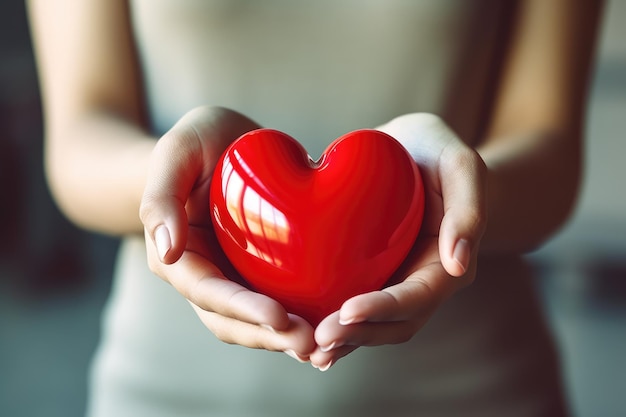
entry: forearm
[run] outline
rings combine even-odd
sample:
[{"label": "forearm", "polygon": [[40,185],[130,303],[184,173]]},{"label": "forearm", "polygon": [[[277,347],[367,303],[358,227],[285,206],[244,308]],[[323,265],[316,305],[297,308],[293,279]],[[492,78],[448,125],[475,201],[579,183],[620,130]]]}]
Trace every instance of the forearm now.
[{"label": "forearm", "polygon": [[548,238],[566,221],[574,206],[580,183],[582,159],[582,142],[588,87],[592,66],[595,42],[602,14],[602,2],[593,0],[577,2],[526,0],[520,3],[511,35],[510,46],[498,80],[498,90],[485,132],[485,139],[478,149],[488,168],[488,225],[481,247],[484,252],[499,251],[519,253],[534,249]]},{"label": "forearm", "polygon": [[128,2],[122,0],[75,2],[68,0],[30,0],[27,5],[35,55],[37,60],[46,130],[45,157],[47,178],[54,198],[67,217],[78,225],[87,229],[110,234],[139,233],[142,229],[138,216],[139,204],[145,181],[148,159],[156,141],[142,130],[145,111],[140,68],[135,51]]},{"label": "forearm", "polygon": [[481,242],[481,252],[486,253],[500,252],[519,253],[535,249],[556,231],[566,220],[574,207],[579,188],[581,173],[581,144],[580,135],[574,131],[569,133],[543,132],[518,136],[512,140],[488,142],[478,149],[488,168],[488,219],[486,232]]},{"label": "forearm", "polygon": [[54,199],[67,217],[76,224],[86,229],[103,233],[117,235],[139,233],[143,230],[138,214],[140,201],[145,183],[149,158],[156,141],[136,124],[107,113],[94,111],[77,118],[73,123],[69,123],[63,128],[49,133],[46,145],[46,173]]}]

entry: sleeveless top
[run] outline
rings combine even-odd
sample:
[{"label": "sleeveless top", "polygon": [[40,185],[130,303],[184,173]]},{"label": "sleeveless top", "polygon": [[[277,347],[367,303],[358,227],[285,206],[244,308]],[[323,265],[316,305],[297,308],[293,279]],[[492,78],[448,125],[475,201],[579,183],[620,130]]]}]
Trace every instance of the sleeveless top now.
[{"label": "sleeveless top", "polygon": [[[520,258],[481,260],[476,282],[447,301],[412,341],[399,345],[357,349],[323,374],[280,353],[253,350],[222,343],[203,326],[185,299],[147,269],[143,238],[129,236],[121,245],[110,299],[104,312],[101,343],[91,369],[88,415],[94,417],[111,416],[273,416],[325,417],[340,416],[564,416],[565,412],[559,378],[558,361],[533,289],[530,271]],[[132,0],[130,4],[150,120],[155,134],[163,134],[186,112],[197,105],[212,104],[235,109],[263,125],[287,132],[303,143],[313,157],[317,157],[331,140],[353,129],[374,127],[404,113],[424,111],[440,114],[468,143],[476,142],[489,100],[487,92],[497,70],[494,64],[506,18],[505,2],[486,0],[341,0],[298,1],[278,0]]]},{"label": "sleeveless top", "polygon": [[314,2],[279,0],[267,1],[233,0],[135,0],[131,2],[133,22],[145,84],[150,117],[155,132],[164,133],[185,113],[197,105],[213,104],[237,110],[264,126],[282,130],[298,139],[315,157],[323,150],[322,146],[349,130],[376,126],[404,113],[426,111],[442,115],[465,140],[474,141],[487,96],[497,68],[492,64],[507,23],[507,9],[498,0],[341,0],[319,0]]}]

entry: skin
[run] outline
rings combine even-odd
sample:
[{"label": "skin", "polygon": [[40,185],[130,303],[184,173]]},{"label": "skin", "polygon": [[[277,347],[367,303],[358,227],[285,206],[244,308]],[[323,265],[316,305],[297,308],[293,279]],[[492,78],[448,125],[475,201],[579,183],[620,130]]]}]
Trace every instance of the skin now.
[{"label": "skin", "polygon": [[474,280],[478,257],[504,253],[522,253],[537,247],[565,222],[575,203],[581,175],[582,132],[588,81],[602,2],[587,0],[577,2],[533,0],[521,1],[515,16],[513,36],[507,46],[495,100],[484,131],[475,149],[468,146],[435,114],[404,114],[378,128],[399,139],[421,167],[425,182],[428,202],[422,235],[395,285],[347,300],[340,310],[330,315],[315,329],[298,316],[288,314],[277,302],[227,279],[214,258],[207,238],[211,233],[208,217],[199,201],[206,201],[209,179],[220,152],[235,138],[258,125],[240,113],[217,107],[201,107],[191,110],[160,140],[147,133],[139,70],[132,45],[127,6],[124,1],[29,0],[28,5],[40,73],[46,128],[46,170],[53,196],[69,219],[85,229],[116,235],[145,233],[150,269],[187,298],[206,327],[225,342],[287,353],[324,371],[357,347],[404,342],[412,337],[446,298]]}]

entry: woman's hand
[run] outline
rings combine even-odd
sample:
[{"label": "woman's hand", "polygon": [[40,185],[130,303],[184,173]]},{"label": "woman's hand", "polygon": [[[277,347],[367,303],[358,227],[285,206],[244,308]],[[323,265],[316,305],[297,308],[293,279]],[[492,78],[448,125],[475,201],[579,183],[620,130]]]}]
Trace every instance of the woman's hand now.
[{"label": "woman's hand", "polygon": [[382,290],[360,295],[347,300],[340,309],[323,320],[315,330],[315,340],[319,346],[310,356],[312,365],[324,371],[338,360],[358,347],[401,343],[410,340],[435,311],[439,304],[456,291],[472,282],[475,275],[479,243],[486,225],[486,168],[480,156],[457,137],[439,117],[428,114],[409,114],[395,119],[378,128],[401,142],[408,150],[420,168],[425,187],[426,205],[422,229],[414,247],[393,280],[394,284]]},{"label": "woman's hand", "polygon": [[[153,272],[169,283],[189,301],[205,326],[224,342],[275,351],[282,351],[299,360],[306,360],[315,346],[312,327],[302,318],[287,313],[279,303],[270,298],[252,291],[236,282],[237,278],[216,243],[209,211],[209,191],[212,174],[217,161],[227,146],[244,133],[260,126],[238,113],[223,108],[201,107],[189,112],[178,121],[175,126],[160,139],[154,150],[147,182],[140,209],[140,217],[144,224],[149,266]],[[225,273],[234,280],[225,278]]]}]

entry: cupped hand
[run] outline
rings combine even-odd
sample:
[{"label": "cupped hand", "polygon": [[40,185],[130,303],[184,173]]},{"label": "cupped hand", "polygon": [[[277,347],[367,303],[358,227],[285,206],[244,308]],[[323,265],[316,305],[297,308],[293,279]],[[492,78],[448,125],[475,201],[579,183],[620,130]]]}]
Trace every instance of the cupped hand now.
[{"label": "cupped hand", "polygon": [[486,168],[480,156],[457,137],[451,129],[436,115],[417,113],[399,117],[378,128],[401,142],[412,156],[420,168],[425,188],[426,207],[420,235],[403,265],[385,289],[356,296],[346,301],[339,310],[325,318],[315,330],[315,339],[318,347],[310,356],[312,365],[325,371],[339,359],[361,346],[368,346],[403,343],[412,338],[426,322],[444,300],[461,288],[470,284],[475,276],[479,244],[486,225]]},{"label": "cupped hand", "polygon": [[259,127],[256,123],[234,111],[212,107],[199,107],[187,113],[160,139],[155,147],[140,210],[140,216],[144,225],[149,266],[154,273],[169,283],[188,300],[205,326],[224,342],[275,351],[283,351],[301,361],[308,359],[308,355],[316,346],[313,337],[313,329],[303,318],[290,314],[275,300],[247,289],[226,260],[214,236],[209,209],[209,189],[213,171],[220,156],[229,144],[244,133]]}]

